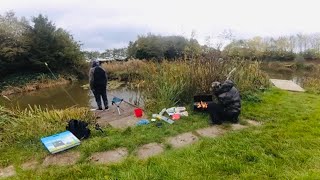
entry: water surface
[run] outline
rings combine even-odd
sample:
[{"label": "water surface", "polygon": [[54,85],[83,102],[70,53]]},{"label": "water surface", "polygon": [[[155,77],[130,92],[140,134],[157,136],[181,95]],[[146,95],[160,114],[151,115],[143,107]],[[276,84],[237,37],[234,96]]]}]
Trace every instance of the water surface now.
[{"label": "water surface", "polygon": [[[31,106],[38,106],[50,108],[62,109],[74,106],[83,107],[96,108],[97,106],[92,93],[90,90],[86,90],[81,87],[84,83],[80,82],[74,82],[74,83],[66,85],[33,91],[32,92],[20,93],[8,96],[11,101],[8,100],[0,96],[0,104],[10,108],[19,106],[22,109],[26,108],[30,105]],[[140,96],[138,92],[129,89],[125,87],[121,87],[121,88],[107,92],[108,96],[109,103],[111,106],[111,101],[114,96],[122,98],[126,101],[133,103],[137,98],[138,100]]]}]

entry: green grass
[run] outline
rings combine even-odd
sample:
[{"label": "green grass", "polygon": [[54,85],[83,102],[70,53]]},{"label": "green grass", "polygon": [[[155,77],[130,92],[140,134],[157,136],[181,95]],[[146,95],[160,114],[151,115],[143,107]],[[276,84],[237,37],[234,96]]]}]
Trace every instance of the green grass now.
[{"label": "green grass", "polygon": [[[139,145],[151,142],[163,142],[165,137],[207,126],[207,115],[193,115],[173,125],[166,125],[161,128],[157,128],[151,125],[142,127],[133,128],[122,131],[107,129],[107,136],[103,135],[97,132],[90,138],[71,151],[81,151],[82,159],[78,164],[67,167],[57,167],[41,168],[34,171],[23,171],[18,169],[18,174],[11,179],[320,179],[320,96],[315,94],[283,92],[276,90],[263,92],[259,101],[244,102],[243,106],[242,117],[263,122],[263,126],[250,128],[236,132],[231,132],[221,137],[212,139],[208,138],[201,138],[199,142],[191,146],[176,150],[167,147],[166,153],[143,161],[136,159],[133,152]],[[115,148],[118,147],[127,147],[132,154],[124,162],[110,166],[90,164],[86,159],[91,153]],[[11,147],[17,151],[1,153],[1,159],[8,159],[9,163],[20,164],[19,159],[28,159],[20,152],[27,151],[34,152],[32,156],[42,159],[41,154],[47,154],[39,142],[34,146],[29,143],[29,150],[26,148],[22,149],[24,143],[18,148]]]},{"label": "green grass", "polygon": [[[6,166],[12,164],[20,164],[31,158],[38,159],[45,157],[47,153],[40,141],[40,137],[46,136],[65,130],[68,120],[74,118],[84,120],[91,122],[93,121],[88,110],[81,108],[72,108],[64,110],[58,110],[48,111],[48,110],[35,107],[30,110],[16,112],[17,118],[10,118],[7,116],[0,117],[0,124],[2,124],[3,130],[0,134],[2,142],[0,145],[0,150],[1,154],[0,159],[0,166]],[[170,125],[163,122],[162,128],[156,127],[154,122],[147,126],[143,126],[132,128],[128,128],[124,130],[118,130],[108,127],[104,129],[105,133],[94,130],[93,125],[90,126],[92,133],[89,139],[83,141],[82,145],[73,149],[82,152],[83,158],[83,162],[92,153],[101,151],[110,150],[119,147],[127,147],[130,152],[137,148],[139,145],[151,142],[164,142],[165,138],[166,137],[208,126],[208,118],[206,114],[196,114],[191,117],[184,117],[181,121],[177,121],[174,125]]]}]

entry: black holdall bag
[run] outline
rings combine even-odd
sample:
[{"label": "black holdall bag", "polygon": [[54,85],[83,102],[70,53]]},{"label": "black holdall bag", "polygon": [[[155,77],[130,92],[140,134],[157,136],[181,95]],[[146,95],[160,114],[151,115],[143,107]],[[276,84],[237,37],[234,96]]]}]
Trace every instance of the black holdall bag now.
[{"label": "black holdall bag", "polygon": [[68,130],[78,138],[79,140],[88,138],[90,135],[90,129],[87,128],[88,124],[88,123],[83,121],[72,119],[68,122],[68,125],[66,126],[66,130]]}]

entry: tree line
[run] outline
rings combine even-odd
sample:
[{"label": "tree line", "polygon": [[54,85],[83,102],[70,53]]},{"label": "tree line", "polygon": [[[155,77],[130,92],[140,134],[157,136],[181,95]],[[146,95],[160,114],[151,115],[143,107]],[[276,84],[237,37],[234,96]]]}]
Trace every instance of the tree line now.
[{"label": "tree line", "polygon": [[20,18],[16,17],[14,12],[8,12],[3,15],[0,15],[0,75],[3,76],[20,72],[46,72],[48,71],[45,66],[45,61],[51,69],[58,72],[75,73],[80,76],[82,73],[81,69],[86,67],[83,54],[80,50],[80,44],[76,41],[73,38],[67,31],[61,28],[57,28],[46,16],[40,14],[29,21],[24,17]]},{"label": "tree line", "polygon": [[93,52],[87,51],[81,52],[79,42],[75,41],[71,34],[62,28],[58,28],[45,16],[40,14],[29,21],[24,17],[19,18],[15,16],[14,12],[8,12],[0,16],[0,77],[19,72],[47,72],[45,65],[45,61],[53,71],[82,74],[88,74],[85,70],[88,64],[85,63],[84,58],[90,59],[103,58],[115,59],[132,58],[153,60],[169,59],[167,60],[201,58],[215,59],[220,58],[262,60],[279,60],[286,61],[293,60],[297,58],[309,60],[320,59],[320,33],[314,34],[299,34],[288,36],[283,36],[275,38],[271,37],[255,37],[248,39],[236,39],[231,32],[224,32],[220,38],[224,39],[226,43],[218,42],[213,46],[208,37],[205,45],[200,45],[195,36],[195,32],[192,32],[190,39],[183,36],[165,36],[150,34],[138,36],[136,40],[129,42],[128,47],[115,49],[108,49],[101,53],[97,51]]},{"label": "tree line", "polygon": [[98,51],[83,51],[84,55],[87,60],[94,60],[99,58],[113,60],[123,60],[127,58],[127,48],[115,48],[111,49],[107,49],[103,52],[102,53]]},{"label": "tree line", "polygon": [[198,57],[201,53],[201,46],[196,39],[192,37],[188,39],[182,36],[163,36],[157,35],[149,34],[145,36],[138,36],[137,40],[133,42],[129,42],[128,49],[128,57],[136,58],[141,59],[154,59],[158,60],[163,59],[178,59],[183,57],[186,58],[191,58]]},{"label": "tree line", "polygon": [[277,38],[267,37],[255,37],[248,39],[237,39],[228,34],[223,37],[230,43],[224,44],[220,40],[214,45],[209,42],[211,38],[207,38],[207,43],[201,46],[193,36],[189,39],[182,36],[164,36],[149,34],[145,36],[138,36],[137,40],[129,43],[127,50],[128,57],[142,59],[166,59],[170,60],[175,59],[182,59],[180,58],[188,59],[196,57],[203,57],[211,59],[219,58],[234,59],[263,60],[267,60],[288,61],[296,59],[296,58],[308,60],[313,60],[320,59],[320,34],[300,34],[288,36],[282,36]]},{"label": "tree line", "polygon": [[261,60],[280,60],[284,61],[293,60],[298,57],[302,58],[306,60],[313,60],[320,59],[320,34],[296,34],[298,35],[285,36],[281,36],[276,38],[268,37],[263,38],[261,37],[254,37],[250,39],[238,40],[234,40],[224,48],[223,53],[225,56],[233,58],[258,59]]}]

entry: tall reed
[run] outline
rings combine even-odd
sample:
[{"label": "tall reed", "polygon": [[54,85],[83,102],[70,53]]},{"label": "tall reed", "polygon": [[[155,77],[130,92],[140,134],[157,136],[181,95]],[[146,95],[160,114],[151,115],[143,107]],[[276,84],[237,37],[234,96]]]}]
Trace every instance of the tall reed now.
[{"label": "tall reed", "polygon": [[71,108],[63,110],[48,110],[48,109],[35,106],[34,107],[30,107],[24,110],[18,110],[10,111],[0,106],[0,126],[1,124],[0,138],[1,142],[0,147],[8,146],[13,143],[34,142],[38,142],[40,138],[44,136],[51,135],[60,131],[64,131],[66,127],[68,120],[73,119],[79,119],[90,122],[94,119],[90,111],[86,108]]},{"label": "tall reed", "polygon": [[313,93],[320,94],[320,65],[314,65],[313,68],[313,70],[308,72],[308,75],[304,77],[302,83],[304,88],[309,92]]},{"label": "tall reed", "polygon": [[167,107],[188,102],[191,102],[193,95],[198,94],[206,94],[210,93],[210,86],[213,81],[225,81],[230,71],[234,68],[237,70],[231,75],[230,79],[234,81],[241,93],[245,94],[269,87],[270,85],[268,76],[260,70],[260,62],[242,61],[211,61],[200,59],[194,59],[190,61],[184,61],[184,60],[172,62],[165,61],[161,63],[148,62],[142,71],[143,79],[143,89],[146,106],[152,109],[160,109],[163,107]]},{"label": "tall reed", "polygon": [[102,67],[106,70],[109,77],[108,78],[113,80],[128,81],[132,81],[140,78],[141,73],[140,71],[143,66],[145,66],[145,62],[140,60],[129,60],[131,61],[117,62],[113,62],[102,64]]}]

